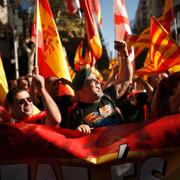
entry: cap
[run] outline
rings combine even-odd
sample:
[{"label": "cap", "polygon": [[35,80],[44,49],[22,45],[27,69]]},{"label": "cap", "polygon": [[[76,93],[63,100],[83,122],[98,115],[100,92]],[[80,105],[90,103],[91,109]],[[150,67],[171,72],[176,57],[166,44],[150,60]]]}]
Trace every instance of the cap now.
[{"label": "cap", "polygon": [[80,89],[83,85],[85,82],[85,81],[90,74],[91,74],[90,70],[89,70],[85,67],[83,68],[79,71],[77,72],[72,82],[72,86],[75,91]]}]

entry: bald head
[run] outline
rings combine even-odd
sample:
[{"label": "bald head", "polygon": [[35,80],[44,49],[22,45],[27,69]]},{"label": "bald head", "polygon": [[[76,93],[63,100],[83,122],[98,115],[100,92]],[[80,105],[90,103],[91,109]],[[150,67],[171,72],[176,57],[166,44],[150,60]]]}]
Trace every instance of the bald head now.
[{"label": "bald head", "polygon": [[46,78],[45,81],[45,87],[49,94],[53,97],[57,96],[58,95],[59,87],[59,81],[57,77],[53,76],[50,76]]}]

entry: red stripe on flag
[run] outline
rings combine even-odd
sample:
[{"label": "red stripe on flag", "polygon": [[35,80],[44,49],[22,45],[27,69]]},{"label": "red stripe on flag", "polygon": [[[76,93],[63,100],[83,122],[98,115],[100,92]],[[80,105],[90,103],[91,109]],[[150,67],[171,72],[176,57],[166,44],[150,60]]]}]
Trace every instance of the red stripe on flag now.
[{"label": "red stripe on flag", "polygon": [[41,4],[41,7],[42,5],[44,9],[52,18],[53,16],[50,6],[48,2],[48,0],[39,0],[39,4]]},{"label": "red stripe on flag", "polygon": [[123,24],[121,23],[128,24],[129,26],[129,22],[128,18],[125,17],[125,16],[114,14],[114,21],[116,25]]}]

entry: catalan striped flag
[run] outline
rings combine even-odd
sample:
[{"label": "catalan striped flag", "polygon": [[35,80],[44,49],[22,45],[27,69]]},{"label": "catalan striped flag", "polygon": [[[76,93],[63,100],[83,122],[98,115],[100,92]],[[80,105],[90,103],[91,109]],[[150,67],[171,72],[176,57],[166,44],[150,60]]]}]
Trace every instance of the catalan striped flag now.
[{"label": "catalan striped flag", "polygon": [[134,59],[135,59],[141,54],[144,49],[145,48],[149,48],[149,29],[145,29],[139,36],[131,34],[128,34],[128,32],[125,36],[125,42],[126,40],[128,50],[130,50],[130,49],[133,45],[134,49]]},{"label": "catalan striped flag", "polygon": [[138,70],[136,72],[137,75],[141,75],[150,74],[159,73],[163,72],[176,65],[180,65],[180,48],[174,41],[170,36],[169,34],[159,22],[153,17],[151,17],[151,22],[150,41],[150,45],[149,60],[149,64]]},{"label": "catalan striped flag", "polygon": [[8,85],[4,69],[1,57],[0,55],[0,104],[4,104],[5,100],[8,90]]},{"label": "catalan striped flag", "polygon": [[[142,32],[138,35],[132,35],[127,33],[126,36],[126,40],[128,48],[132,46],[132,44],[134,48],[144,47],[145,48],[149,48],[150,28],[151,27],[148,27]],[[164,5],[164,9],[163,14],[162,16],[158,18],[158,20],[169,33],[170,31],[171,23],[174,17],[173,8],[173,0],[166,0]]]},{"label": "catalan striped flag", "polygon": [[[37,62],[39,70],[39,73],[45,78],[49,76],[55,76],[60,78],[64,78],[70,81],[71,81],[71,79],[65,54],[63,50],[59,35],[56,26],[50,7],[48,0],[36,0],[36,11],[33,26],[33,30],[32,39],[35,43],[36,41],[36,46],[38,47],[38,51],[36,51],[37,55]],[[69,91],[66,93],[70,94],[73,94],[73,91],[69,86],[66,91]]]},{"label": "catalan striped flag", "polygon": [[93,16],[91,0],[82,0],[80,1],[81,7],[84,13],[84,17],[86,26],[86,29],[88,41],[89,47],[90,47],[94,57],[97,59],[99,59],[101,57],[102,53],[102,48],[101,41],[99,35],[98,29],[97,29],[95,21]]},{"label": "catalan striped flag", "polygon": [[149,48],[149,38],[150,32],[148,27],[147,29],[146,29],[139,35],[128,34],[128,32],[125,36],[125,38],[128,48],[132,46],[136,48],[142,47],[147,48]]}]

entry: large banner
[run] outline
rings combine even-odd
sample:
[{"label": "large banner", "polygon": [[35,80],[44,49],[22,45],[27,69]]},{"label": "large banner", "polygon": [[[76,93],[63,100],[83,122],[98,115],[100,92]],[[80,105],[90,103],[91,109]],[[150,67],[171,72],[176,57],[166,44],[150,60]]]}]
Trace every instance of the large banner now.
[{"label": "large banner", "polygon": [[160,179],[173,180],[180,180],[180,114],[178,114],[154,120],[150,120],[116,126],[99,128],[93,129],[92,135],[84,135],[76,131],[65,129],[52,127],[44,125],[26,124],[22,123],[16,124],[0,124],[0,180],[42,180],[46,179],[51,180],[69,180],[73,179],[82,180],[116,180],[125,179],[156,180]]}]

